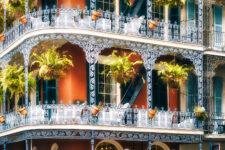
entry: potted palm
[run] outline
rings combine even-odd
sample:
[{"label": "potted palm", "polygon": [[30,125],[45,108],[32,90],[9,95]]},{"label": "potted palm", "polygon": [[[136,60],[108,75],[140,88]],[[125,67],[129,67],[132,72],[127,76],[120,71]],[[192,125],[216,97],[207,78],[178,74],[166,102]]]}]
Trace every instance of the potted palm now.
[{"label": "potted palm", "polygon": [[134,67],[139,64],[143,64],[143,61],[130,61],[131,56],[137,54],[136,52],[132,52],[128,54],[126,53],[125,52],[123,56],[117,55],[116,55],[118,51],[116,50],[114,50],[111,55],[108,56],[113,59],[112,61],[108,61],[104,62],[109,66],[106,66],[105,70],[101,73],[104,74],[106,73],[107,76],[111,75],[118,83],[125,84],[127,83],[135,77],[136,72]]},{"label": "potted palm", "polygon": [[195,107],[195,115],[197,119],[201,121],[205,121],[208,117],[208,116],[206,112],[204,107],[196,106]]},{"label": "potted palm", "polygon": [[[3,91],[7,91],[7,89],[10,93],[10,98],[13,98],[14,95],[15,101],[15,107],[17,111],[17,106],[19,98],[25,94],[25,75],[24,68],[23,66],[19,66],[15,64],[13,65],[6,65],[5,69],[2,70],[1,73],[0,81],[2,82]],[[28,76],[28,81],[29,95],[33,89],[34,90],[36,83],[35,78],[32,77],[32,71]]]},{"label": "potted palm", "polygon": [[169,62],[162,62],[158,65],[163,68],[158,72],[158,74],[164,82],[166,82],[168,86],[169,96],[168,95],[169,101],[169,107],[173,110],[176,108],[178,108],[178,92],[181,82],[187,80],[188,75],[189,71],[192,71],[193,69],[193,67],[188,67],[185,65],[180,65],[175,63],[175,60],[173,60]]},{"label": "potted palm", "polygon": [[64,52],[62,55],[58,52],[57,53],[56,48],[51,48],[53,49],[48,49],[47,51],[43,53],[39,56],[37,53],[33,53],[31,57],[34,61],[32,62],[31,66],[37,66],[35,71],[37,71],[40,78],[46,80],[58,79],[64,76],[65,75],[67,70],[71,67],[73,67],[73,64],[71,58],[68,58],[71,56],[67,56]]}]

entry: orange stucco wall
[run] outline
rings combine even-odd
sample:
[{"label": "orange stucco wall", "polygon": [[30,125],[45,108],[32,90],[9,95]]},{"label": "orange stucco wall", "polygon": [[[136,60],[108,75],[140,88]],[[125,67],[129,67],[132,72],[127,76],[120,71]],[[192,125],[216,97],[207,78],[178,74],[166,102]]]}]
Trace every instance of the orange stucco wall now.
[{"label": "orange stucco wall", "polygon": [[67,55],[68,54],[72,56],[73,63],[74,65],[75,66],[68,70],[68,71],[65,77],[61,78],[58,82],[58,97],[59,101],[62,100],[64,104],[68,104],[70,99],[72,102],[72,103],[76,100],[80,100],[87,101],[87,81],[86,64],[86,60],[85,55],[82,49],[69,43],[68,43],[59,49],[62,50],[66,50],[68,51]]},{"label": "orange stucco wall", "polygon": [[64,8],[68,8],[69,6],[70,4],[72,8],[75,8],[79,5],[81,9],[84,9],[86,5],[86,0],[58,0],[58,8],[62,7],[61,6],[62,4]]}]

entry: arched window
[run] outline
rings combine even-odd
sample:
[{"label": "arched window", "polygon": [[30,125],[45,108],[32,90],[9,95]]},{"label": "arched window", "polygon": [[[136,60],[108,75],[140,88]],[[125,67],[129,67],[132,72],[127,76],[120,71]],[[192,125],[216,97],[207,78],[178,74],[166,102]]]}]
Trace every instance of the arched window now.
[{"label": "arched window", "polygon": [[58,150],[59,149],[58,144],[54,143],[53,145],[52,143],[51,150]]},{"label": "arched window", "polygon": [[[166,144],[159,142],[154,142],[153,144],[152,142],[151,150],[170,150],[170,149]],[[147,148],[147,150],[148,150],[148,149]]]},{"label": "arched window", "polygon": [[123,150],[122,146],[117,142],[113,140],[103,140],[99,142],[96,147],[95,150]]},{"label": "arched window", "polygon": [[34,150],[38,150],[36,146],[35,146],[31,149]]}]

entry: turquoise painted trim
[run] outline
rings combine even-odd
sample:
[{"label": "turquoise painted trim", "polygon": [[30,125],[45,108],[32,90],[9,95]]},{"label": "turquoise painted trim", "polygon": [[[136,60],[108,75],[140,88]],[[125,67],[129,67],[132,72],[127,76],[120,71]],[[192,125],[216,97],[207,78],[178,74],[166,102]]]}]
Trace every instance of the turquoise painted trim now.
[{"label": "turquoise painted trim", "polygon": [[194,112],[194,108],[197,103],[197,79],[195,75],[193,74],[189,74],[188,78],[186,82],[186,109],[189,109],[190,112]]},{"label": "turquoise painted trim", "polygon": [[214,112],[219,113],[223,112],[222,111],[223,95],[223,78],[219,77],[214,77],[213,80],[213,94],[214,102],[213,100],[214,106]]}]

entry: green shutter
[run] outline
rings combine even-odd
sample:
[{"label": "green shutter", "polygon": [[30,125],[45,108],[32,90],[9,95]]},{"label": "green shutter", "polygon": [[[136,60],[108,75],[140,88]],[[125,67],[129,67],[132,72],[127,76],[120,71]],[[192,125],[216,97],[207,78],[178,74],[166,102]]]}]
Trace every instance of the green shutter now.
[{"label": "green shutter", "polygon": [[223,8],[219,6],[215,6],[213,7],[214,9],[214,44],[217,45],[221,45],[222,41],[223,43],[222,36],[222,24],[223,12]]},{"label": "green shutter", "polygon": [[214,94],[213,92],[214,100],[214,112],[219,113],[223,112],[222,111],[222,99],[223,93],[222,95],[223,89],[223,79],[220,77],[214,77],[213,80],[213,88]]},{"label": "green shutter", "polygon": [[196,80],[196,76],[194,74],[190,74],[188,77],[188,80],[186,82],[186,97],[187,95],[186,101],[187,99],[186,104],[187,104],[186,108],[191,112],[195,111],[194,110],[195,104],[196,106],[197,95]]},{"label": "green shutter", "polygon": [[195,4],[194,0],[187,0],[187,5],[186,3],[187,11],[187,25],[190,27],[194,27],[195,25],[195,12],[196,8],[195,10]]},{"label": "green shutter", "polygon": [[57,0],[41,0],[41,5],[42,9],[45,9],[47,5],[48,7],[48,9],[52,9],[54,5],[57,7]]},{"label": "green shutter", "polygon": [[53,99],[57,105],[58,101],[58,84],[57,80],[43,80],[43,102],[45,103],[47,100],[48,104],[52,104],[53,103]]},{"label": "green shutter", "polygon": [[180,22],[180,7],[170,7],[169,10],[169,19],[171,24],[175,24],[175,21],[179,26]]},{"label": "green shutter", "polygon": [[167,86],[158,75],[157,70],[153,70],[152,73],[152,82],[153,88],[152,86],[153,90],[153,108],[155,108],[156,107],[161,109],[163,106],[164,110],[167,110],[168,109],[167,98]]}]

